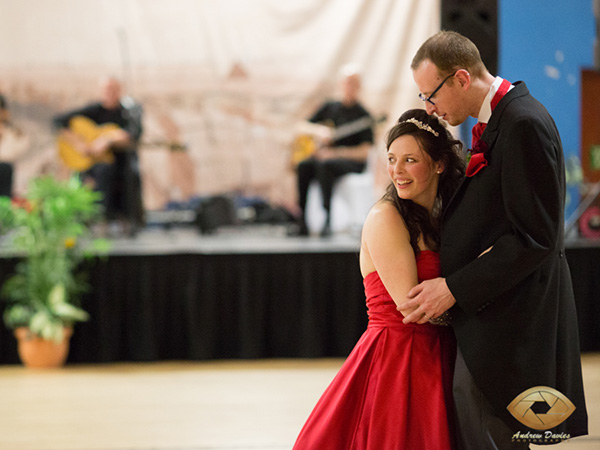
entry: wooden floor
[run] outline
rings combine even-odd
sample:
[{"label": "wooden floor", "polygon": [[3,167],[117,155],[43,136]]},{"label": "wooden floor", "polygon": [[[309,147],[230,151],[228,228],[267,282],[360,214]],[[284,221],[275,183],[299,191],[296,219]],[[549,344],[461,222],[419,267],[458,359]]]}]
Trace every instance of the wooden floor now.
[{"label": "wooden floor", "polygon": [[[342,363],[341,359],[319,360],[288,360],[120,364],[85,366],[72,365],[56,370],[32,370],[17,366],[1,366],[0,372],[0,450],[289,450],[312,407]],[[590,420],[590,436],[576,439],[551,447],[562,450],[590,450],[600,448],[600,354],[586,354],[583,358],[585,383]]]}]

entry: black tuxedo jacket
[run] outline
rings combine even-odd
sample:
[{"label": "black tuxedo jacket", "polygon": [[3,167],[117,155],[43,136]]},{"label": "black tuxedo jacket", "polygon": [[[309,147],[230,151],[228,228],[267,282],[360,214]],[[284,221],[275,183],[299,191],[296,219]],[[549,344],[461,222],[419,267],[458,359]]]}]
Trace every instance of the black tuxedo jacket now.
[{"label": "black tuxedo jacket", "polygon": [[[587,433],[587,416],[582,382],[577,320],[569,269],[563,246],[565,184],[563,151],[558,131],[553,120],[545,108],[531,96],[523,81],[518,83],[496,106],[481,138],[487,146],[486,158],[489,165],[470,178],[466,178],[444,210],[443,216],[441,253],[442,273],[457,302],[451,311],[459,347],[476,384],[497,412],[514,431],[530,431],[506,410],[512,400],[527,389],[538,386],[548,386],[563,393],[577,407],[572,415],[552,431],[568,433],[572,437]],[[479,257],[482,252],[491,247],[491,251]]]}]

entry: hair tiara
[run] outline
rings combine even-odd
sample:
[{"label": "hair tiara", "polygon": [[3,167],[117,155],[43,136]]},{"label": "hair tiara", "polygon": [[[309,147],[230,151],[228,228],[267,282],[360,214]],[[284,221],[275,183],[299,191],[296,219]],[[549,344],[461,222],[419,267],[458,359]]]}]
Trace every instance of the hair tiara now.
[{"label": "hair tiara", "polygon": [[403,123],[411,123],[418,127],[418,128],[426,131],[432,134],[436,137],[438,137],[439,133],[434,130],[431,126],[422,122],[415,118],[410,118],[404,121],[398,123],[400,124]]}]

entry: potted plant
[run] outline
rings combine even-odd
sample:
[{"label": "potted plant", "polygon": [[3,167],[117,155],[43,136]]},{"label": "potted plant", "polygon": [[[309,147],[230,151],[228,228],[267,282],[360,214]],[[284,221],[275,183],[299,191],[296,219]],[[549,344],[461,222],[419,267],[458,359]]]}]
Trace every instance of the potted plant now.
[{"label": "potted plant", "polygon": [[[5,325],[13,330],[18,341],[19,356],[26,366],[60,366],[64,364],[68,353],[70,337],[74,323],[88,320],[88,313],[79,306],[80,295],[87,287],[84,276],[80,269],[83,258],[107,250],[107,241],[93,239],[90,226],[100,213],[99,194],[74,177],[62,182],[46,175],[32,180],[25,198],[18,200],[0,196],[0,235],[5,246],[19,258],[14,275],[7,279],[1,288],[0,294],[8,303],[3,316]],[[36,362],[31,361],[32,346],[42,351],[43,360]]]}]

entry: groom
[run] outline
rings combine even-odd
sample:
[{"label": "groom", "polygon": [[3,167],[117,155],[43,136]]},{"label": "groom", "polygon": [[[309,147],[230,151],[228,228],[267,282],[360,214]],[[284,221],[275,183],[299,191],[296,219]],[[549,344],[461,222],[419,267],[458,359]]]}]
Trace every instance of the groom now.
[{"label": "groom", "polygon": [[441,250],[442,278],[425,281],[409,292],[408,300],[397,309],[417,308],[404,321],[422,323],[449,310],[459,346],[455,372],[454,392],[460,449],[472,450],[529,448],[530,436],[540,435],[550,443],[587,433],[587,416],[582,381],[577,319],[569,270],[563,244],[565,184],[563,152],[558,130],[546,109],[532,97],[523,82],[511,83],[487,72],[475,45],[459,33],[443,31],[428,39],[417,52],[412,63],[413,76],[428,113],[434,113],[455,127],[471,116],[479,120],[474,130],[471,156],[464,181],[451,201],[444,206]]}]

